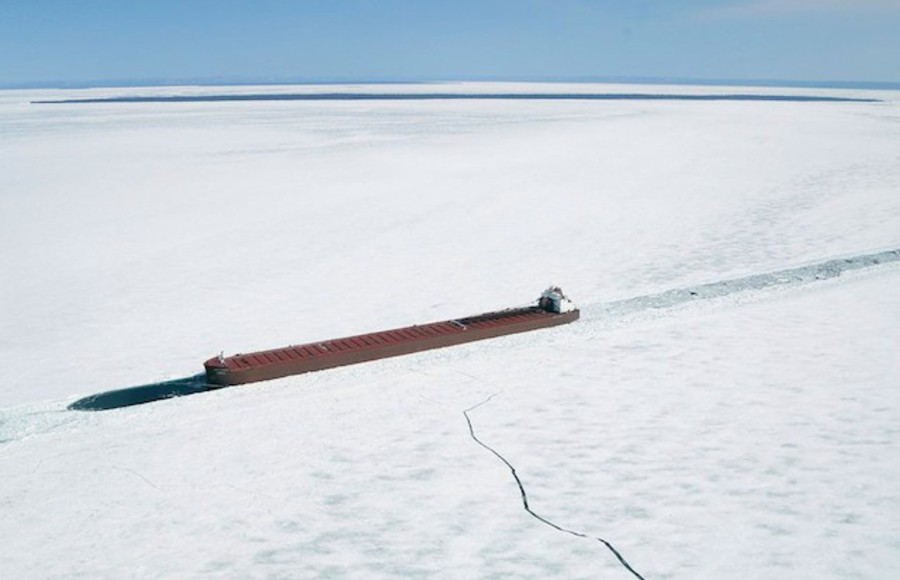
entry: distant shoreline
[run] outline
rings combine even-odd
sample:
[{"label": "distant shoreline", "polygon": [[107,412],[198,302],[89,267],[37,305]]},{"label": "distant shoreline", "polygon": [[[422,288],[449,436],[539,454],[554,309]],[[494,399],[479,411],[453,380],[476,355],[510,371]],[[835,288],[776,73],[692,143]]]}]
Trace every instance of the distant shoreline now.
[{"label": "distant shoreline", "polygon": [[89,98],[39,100],[31,101],[32,104],[87,104],[110,103],[184,103],[207,102],[288,101],[423,101],[448,100],[493,100],[526,101],[541,100],[564,101],[610,101],[633,100],[662,101],[731,101],[806,102],[882,102],[878,99],[828,96],[763,94],[669,94],[647,93],[420,93],[379,93],[334,92],[330,93],[306,93],[284,94],[271,93],[249,94],[173,95],[141,96],[120,96]]},{"label": "distant shoreline", "polygon": [[453,79],[384,79],[322,78],[314,79],[232,78],[151,78],[125,80],[117,79],[100,79],[81,81],[58,81],[0,82],[0,90],[132,88],[192,86],[197,87],[214,87],[347,85],[439,85],[466,83],[508,83],[573,84],[577,85],[592,84],[669,85],[677,86],[779,88],[871,90],[900,90],[900,81],[844,81],[838,80],[818,81],[764,79],[698,79],[679,77],[584,77],[562,77],[522,78],[512,77]]}]

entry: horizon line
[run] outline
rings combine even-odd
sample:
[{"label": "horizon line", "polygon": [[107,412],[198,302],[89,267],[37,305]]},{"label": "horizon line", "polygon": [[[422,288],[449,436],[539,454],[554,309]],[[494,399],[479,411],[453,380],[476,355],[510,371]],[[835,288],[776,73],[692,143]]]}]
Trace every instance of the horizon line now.
[{"label": "horizon line", "polygon": [[34,100],[31,104],[45,105],[64,104],[139,103],[168,103],[280,101],[416,101],[453,100],[549,100],[553,101],[570,100],[593,101],[634,100],[667,101],[768,101],[791,102],[882,102],[873,98],[830,96],[758,94],[678,94],[656,93],[303,93],[267,93],[247,94],[184,95],[121,96],[66,99]]},{"label": "horizon line", "polygon": [[194,86],[242,86],[337,85],[355,84],[370,85],[425,84],[474,83],[536,83],[669,85],[769,87],[880,90],[900,90],[900,81],[799,80],[785,79],[726,79],[679,77],[617,76],[598,76],[582,75],[563,77],[535,76],[531,77],[496,76],[447,78],[375,78],[329,77],[313,78],[257,77],[202,77],[172,78],[156,77],[125,79],[97,79],[81,81],[29,81],[13,83],[0,82],[0,90],[124,88]]}]

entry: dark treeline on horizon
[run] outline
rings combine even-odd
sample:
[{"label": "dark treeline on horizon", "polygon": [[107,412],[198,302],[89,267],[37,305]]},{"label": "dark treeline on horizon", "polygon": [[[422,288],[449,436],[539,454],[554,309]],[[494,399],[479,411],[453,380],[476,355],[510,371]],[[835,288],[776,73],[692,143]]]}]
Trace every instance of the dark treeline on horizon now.
[{"label": "dark treeline on horizon", "polygon": [[263,93],[259,94],[164,95],[144,96],[118,96],[106,97],[31,101],[35,104],[135,103],[175,103],[245,101],[416,101],[439,100],[556,100],[606,101],[627,100],[678,101],[767,101],[800,102],[879,102],[879,99],[829,96],[762,94],[667,94],[645,93],[420,93],[311,93],[291,94]]}]

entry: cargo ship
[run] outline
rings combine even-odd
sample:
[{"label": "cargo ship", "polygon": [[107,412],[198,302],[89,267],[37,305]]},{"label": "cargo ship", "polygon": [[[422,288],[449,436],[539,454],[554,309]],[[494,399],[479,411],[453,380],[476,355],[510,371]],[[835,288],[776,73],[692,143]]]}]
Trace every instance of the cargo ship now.
[{"label": "cargo ship", "polygon": [[262,381],[440,348],[570,323],[579,318],[579,311],[558,287],[550,287],[540,295],[535,305],[485,313],[473,316],[341,338],[250,353],[213,357],[204,363],[207,382],[210,386],[230,386]]}]

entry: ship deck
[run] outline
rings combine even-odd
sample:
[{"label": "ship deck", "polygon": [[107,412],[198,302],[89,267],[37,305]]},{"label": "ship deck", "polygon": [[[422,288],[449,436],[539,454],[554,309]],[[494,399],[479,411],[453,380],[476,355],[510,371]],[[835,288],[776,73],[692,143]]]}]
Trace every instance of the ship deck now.
[{"label": "ship deck", "polygon": [[487,313],[474,316],[322,341],[224,357],[214,357],[204,363],[210,383],[225,385],[259,381],[295,374],[438,348],[571,322],[578,318],[578,310],[562,314],[549,312],[537,307],[526,307]]}]

